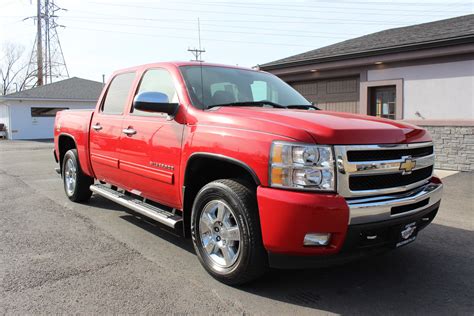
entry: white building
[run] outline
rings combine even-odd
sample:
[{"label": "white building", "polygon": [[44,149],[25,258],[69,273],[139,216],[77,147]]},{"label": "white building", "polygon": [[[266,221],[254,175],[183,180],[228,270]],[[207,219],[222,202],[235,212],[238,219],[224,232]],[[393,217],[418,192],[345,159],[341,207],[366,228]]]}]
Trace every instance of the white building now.
[{"label": "white building", "polygon": [[25,139],[48,139],[53,138],[53,129],[56,112],[66,109],[90,109],[94,108],[103,87],[103,83],[74,77],[65,80],[14,93],[0,97],[0,124],[4,124],[6,133],[8,139],[18,140]]}]

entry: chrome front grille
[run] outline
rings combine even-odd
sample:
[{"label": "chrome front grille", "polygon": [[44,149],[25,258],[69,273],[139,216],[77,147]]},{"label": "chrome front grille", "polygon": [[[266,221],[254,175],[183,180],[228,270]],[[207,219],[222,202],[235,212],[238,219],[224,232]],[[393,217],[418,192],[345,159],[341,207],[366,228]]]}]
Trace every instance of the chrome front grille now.
[{"label": "chrome front grille", "polygon": [[338,193],[346,197],[353,197],[370,196],[403,192],[419,186],[427,182],[432,176],[434,164],[434,158],[433,145],[430,141],[426,143],[403,144],[387,145],[357,145],[335,146],[335,154],[337,166],[337,183]]}]

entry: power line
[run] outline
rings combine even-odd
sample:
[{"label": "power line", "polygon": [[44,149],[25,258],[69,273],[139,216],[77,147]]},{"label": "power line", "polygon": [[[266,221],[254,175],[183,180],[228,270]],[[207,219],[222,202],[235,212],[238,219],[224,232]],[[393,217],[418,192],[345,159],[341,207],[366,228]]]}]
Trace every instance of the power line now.
[{"label": "power line", "polygon": [[[105,24],[113,24],[109,22],[103,22],[101,23],[93,21],[95,20],[107,20],[128,19],[122,16],[117,16],[116,18],[108,17],[104,18],[100,17],[71,16],[66,17],[69,19],[83,21],[92,21],[92,23]],[[357,36],[360,34],[352,33],[341,33],[320,31],[314,32],[303,30],[293,30],[298,34],[281,34],[291,36],[301,34],[310,34],[314,35],[325,34],[331,35],[352,36]],[[237,25],[225,25],[210,23],[201,23],[201,25],[208,26],[217,26],[220,30],[224,32],[223,28],[228,28],[249,29],[254,30],[253,34],[255,34],[256,28],[247,26]],[[176,22],[176,19],[167,19],[169,20],[138,17],[129,17],[130,20],[135,20],[156,22],[167,23]],[[270,28],[260,27],[259,25],[258,30],[268,30],[278,32],[285,32],[292,31],[287,29]],[[185,23],[185,24],[196,23],[191,20],[179,20],[180,24]],[[159,28],[175,28],[167,26],[164,27],[160,25],[155,27]],[[122,24],[125,26],[139,26],[131,24],[132,25]]]},{"label": "power line", "polygon": [[[398,21],[376,20],[370,20],[366,19],[360,20],[349,18],[342,18],[340,19],[320,17],[316,18],[312,16],[299,16],[279,15],[264,13],[266,14],[258,14],[243,12],[239,12],[238,16],[255,16],[267,18],[267,17],[291,19],[297,19],[296,23],[306,23],[311,22],[321,24],[348,24],[352,25],[357,24],[377,25],[378,24],[399,26],[407,24],[413,24],[417,22]],[[175,8],[151,6],[137,5],[136,3],[132,4],[116,3],[90,2],[95,4],[119,7],[123,7],[145,9],[166,11],[192,12],[206,14],[213,13],[221,15],[225,15],[230,14],[235,15],[235,12],[193,9],[185,8]],[[243,22],[270,22],[265,19],[261,19],[258,21],[240,21]],[[283,21],[280,20],[271,22],[281,23],[283,22],[288,23],[291,21]],[[315,21],[310,21],[307,19],[312,19]]]},{"label": "power line", "polygon": [[[298,34],[287,34],[288,30],[281,30],[286,33],[280,33],[258,32],[264,28],[259,27],[255,30],[255,28],[236,25],[224,25],[224,26],[214,23],[203,23],[204,26],[216,26],[220,28],[217,30],[207,30],[207,32],[216,33],[248,34],[253,35],[277,36],[278,37],[287,36],[305,38],[318,38],[341,39],[346,39],[351,36],[335,36],[313,35],[308,35],[302,34],[303,32],[295,30]],[[74,17],[70,17],[72,18],[89,20],[87,19],[117,19],[115,18],[125,19],[149,21],[157,21],[161,22],[168,21],[186,23],[190,21],[185,19],[158,19],[138,17],[123,16],[109,15],[105,15],[108,18],[86,17],[88,18]],[[108,23],[92,22],[99,24],[105,24],[127,26],[143,28],[151,28],[148,26],[132,24],[114,23]],[[189,28],[164,26],[159,26],[157,27],[151,27],[158,29],[187,30],[193,30]],[[223,30],[222,27],[229,28],[239,28],[239,31],[235,31]],[[240,29],[252,29],[256,31],[253,32],[248,32],[240,31]],[[306,23],[309,21],[295,21],[293,22]],[[219,22],[223,20],[213,20],[208,20],[210,21]],[[273,28],[266,28],[269,30],[278,31]],[[351,20],[347,22],[352,24],[355,22]],[[248,19],[241,22],[250,22]],[[269,21],[262,21],[266,23],[272,23]],[[225,20],[226,23],[232,20]],[[350,35],[360,36],[356,34],[352,34]],[[342,24],[341,22],[337,22],[337,24]],[[96,12],[90,12],[96,14]],[[258,22],[262,22],[260,19]],[[99,14],[103,16],[104,14]]]},{"label": "power line", "polygon": [[[270,23],[283,24],[312,24],[316,25],[323,24],[338,24],[336,25],[344,24],[357,25],[361,24],[372,25],[378,25],[385,22],[379,21],[373,21],[365,22],[362,20],[340,19],[324,19],[304,20],[297,17],[293,17],[299,20],[296,20],[265,20],[261,19],[257,20],[245,20],[223,19],[201,19],[201,21],[206,21],[228,23],[262,23],[266,24]],[[138,17],[117,16],[117,18],[124,19],[132,19],[141,20],[148,21],[146,20],[162,21],[187,22],[193,21],[188,19],[157,19]],[[390,23],[393,25],[400,25],[403,23]],[[110,19],[116,19],[115,17]]]},{"label": "power line", "polygon": [[[282,4],[274,3],[270,4],[258,3],[243,3],[239,2],[233,3],[209,2],[199,2],[173,1],[174,4],[193,5],[201,7],[204,6],[220,7],[235,8],[254,8],[267,10],[283,10],[286,12],[291,11],[303,13],[336,13],[341,14],[364,13],[373,14],[375,11],[379,17],[379,15],[394,15],[390,12],[406,12],[411,14],[402,15],[397,13],[398,16],[412,16],[419,17],[419,14],[413,13],[414,9],[400,9],[400,4],[397,2],[383,4],[394,6],[396,8],[383,8],[390,11],[388,12],[380,12],[380,8],[367,7],[363,8],[350,8],[350,12],[348,12],[347,4],[354,4],[354,2],[345,2],[343,6],[316,6],[307,4],[303,5],[293,4]],[[136,2],[121,2],[112,4],[101,2],[89,2],[92,3],[106,5],[141,8],[171,10],[171,8],[166,8],[154,6],[142,5],[144,3]],[[423,15],[427,16],[427,13],[435,13],[440,11],[438,10],[431,11],[427,9],[425,4],[415,4],[419,7],[423,7]],[[449,10],[443,9],[442,13],[467,13],[462,10]],[[344,11],[329,11],[326,9],[340,9]],[[440,3],[436,6],[441,6],[445,7],[448,5]],[[443,16],[443,14],[437,14],[433,16]],[[216,13],[224,13],[220,11],[214,11]],[[451,9],[453,4],[448,4]],[[180,8],[178,10],[182,11],[184,9]],[[205,12],[212,12],[212,11],[206,10]],[[299,7],[303,9],[294,9]],[[317,10],[308,10],[312,8]],[[190,9],[186,9],[187,11],[191,11]],[[372,2],[375,3],[382,3],[380,2]]]},{"label": "power line", "polygon": [[[332,1],[318,1],[317,5],[311,4],[312,3],[298,4],[293,3],[291,4],[272,3],[244,2],[227,3],[215,2],[199,2],[199,5],[220,6],[247,7],[264,6],[268,6],[268,9],[274,9],[274,7],[281,7],[292,8],[299,7],[307,9],[309,8],[328,9],[347,9],[347,4],[353,4],[357,5],[362,4],[369,4],[371,7],[360,8],[360,10],[380,11],[380,8],[376,8],[377,5],[390,6],[397,7],[388,9],[392,11],[405,12],[413,12],[413,9],[399,9],[400,6],[407,6],[412,5],[417,7],[450,6],[453,4],[439,3],[412,3],[390,2],[374,2],[340,1],[336,2]],[[320,3],[340,4],[343,6],[319,6]],[[186,3],[182,1],[174,1],[174,3]],[[463,5],[468,5],[472,6],[472,3],[464,3]],[[352,10],[354,9],[359,10],[359,8],[349,8]],[[460,12],[451,10],[450,12]],[[186,2],[189,4],[192,2]]]},{"label": "power line", "polygon": [[[255,32],[257,31],[251,32],[240,31],[222,30],[223,29],[215,30],[210,30],[210,29],[205,32],[218,33],[241,34],[255,35],[258,36],[262,35],[269,36],[275,36],[279,37],[286,36],[308,38],[317,38],[340,39],[344,39],[348,36],[335,36],[315,35],[293,34],[270,33],[266,32]],[[91,21],[92,24],[112,25],[142,28],[155,29],[186,30],[184,31],[192,30],[196,30],[193,28],[189,28],[166,26],[156,26],[133,24],[129,24],[109,22],[103,22]],[[87,17],[79,20],[88,21]],[[240,27],[236,26],[235,28],[246,28],[244,27]]]},{"label": "power line", "polygon": [[[234,12],[218,11],[205,10],[201,10],[182,8],[168,8],[149,6],[144,6],[133,4],[133,5],[112,3],[91,2],[93,3],[103,5],[121,7],[139,8],[155,10],[179,11],[182,12],[209,13],[224,14],[230,14],[234,15]],[[302,19],[313,18],[308,16],[290,16],[286,15],[264,14],[242,13],[239,13],[239,16],[245,16],[268,17],[283,18],[298,19]],[[355,20],[351,19],[350,23],[353,24],[353,22],[370,23],[372,24],[377,23],[383,23],[386,21],[376,20]],[[331,21],[338,21],[342,23],[348,22],[347,19],[328,19]],[[323,21],[327,19],[322,18],[318,18],[318,21]]]},{"label": "power line", "polygon": [[[393,23],[389,22],[386,20],[376,20],[378,21],[363,19],[365,20],[355,20],[350,18],[338,19],[329,18],[325,17],[323,18],[286,16],[286,18],[292,20],[281,20],[283,19],[273,20],[263,19],[253,20],[245,19],[245,20],[206,18],[201,18],[202,25],[206,25],[205,22],[224,23],[262,23],[266,24],[271,23],[282,24],[313,24],[318,25],[335,24],[339,25],[343,24],[352,25],[378,25],[382,24],[387,25],[400,26],[408,24],[415,24],[420,21],[411,22],[403,21],[399,21],[400,14],[393,14],[398,20]],[[95,15],[108,17],[110,19],[114,19],[118,18],[123,19],[151,20],[158,21],[167,21],[189,23],[195,23],[195,20],[185,19],[176,19],[158,18],[154,19],[124,15],[106,14],[82,10],[76,10],[76,12],[81,12],[90,15]],[[182,11],[182,9],[163,8],[164,10],[173,10]],[[161,10],[162,8],[154,7],[144,7],[156,10]],[[212,11],[204,11],[192,10],[192,12],[200,12],[209,13]],[[230,12],[230,13],[219,11],[219,13],[230,14],[235,14],[235,12]],[[95,2],[91,2],[103,5],[107,5],[105,3]],[[134,5],[124,5],[127,7],[138,7]],[[443,15],[443,17],[449,18],[451,15]],[[117,6],[125,6],[121,5],[117,4]]]},{"label": "power line", "polygon": [[[118,34],[122,34],[135,35],[149,37],[159,38],[186,39],[196,39],[191,37],[170,35],[162,35],[143,33],[117,31],[115,30],[106,30],[102,29],[88,28],[72,26],[68,27],[68,29],[75,29],[79,30],[103,32]],[[215,42],[241,43],[249,44],[272,45],[278,46],[301,47],[309,47],[314,48],[314,45],[304,45],[283,43],[271,42],[267,42],[257,41],[259,42],[251,41],[246,41],[232,40],[209,38],[201,38],[204,40]]]},{"label": "power line", "polygon": [[[413,13],[413,10],[406,10],[394,8],[388,9],[392,12],[380,12],[380,8],[351,8],[347,11],[347,7],[341,7],[325,6],[319,7],[308,5],[303,5],[293,4],[289,5],[283,4],[276,4],[272,3],[271,5],[260,3],[231,3],[209,2],[199,2],[198,6],[205,6],[235,8],[252,8],[270,10],[283,10],[286,12],[315,13],[334,13],[343,14],[366,13],[372,13],[376,12],[377,16],[384,15],[392,16],[394,15],[393,11],[398,12],[408,12],[412,14],[403,14],[397,13],[398,16],[412,16],[419,17],[419,13]],[[188,5],[197,5],[196,2],[177,1],[173,1],[173,3]],[[443,14],[437,14],[433,15],[429,14],[437,11],[424,10],[424,16],[443,16]],[[452,13],[459,13],[463,11],[453,11],[443,10],[443,12]],[[344,11],[332,11],[332,9],[340,9]],[[398,4],[391,4],[398,7]],[[318,10],[308,10],[316,8]],[[440,4],[444,6],[446,4]],[[301,9],[295,9],[297,8],[303,8]]]},{"label": "power line", "polygon": [[[411,7],[431,7],[435,6],[452,7],[454,3],[446,2],[423,2],[415,1],[411,2],[389,1],[368,1],[346,0],[328,0],[306,1],[304,3],[293,3],[289,4],[281,3],[275,3],[275,1],[262,3],[254,1],[223,2],[215,1],[204,1],[194,2],[177,0],[172,2],[176,4],[193,4],[199,6],[203,5],[212,6],[267,6],[269,10],[274,7],[292,7],[315,8],[347,8],[347,4],[360,5],[370,5],[370,8],[365,8],[363,9],[378,10],[377,6],[385,7],[390,6],[398,8],[402,6]],[[151,0],[149,1],[114,1],[118,4],[155,4],[156,0]],[[471,1],[466,2],[455,2],[456,6],[460,5],[473,7]],[[410,9],[406,10],[402,9],[394,9],[397,11],[404,11],[411,12]],[[93,3],[95,2],[85,0],[88,2]],[[340,4],[342,6],[336,6]]]},{"label": "power line", "polygon": [[[378,5],[387,6],[385,5],[394,6],[424,6],[426,5],[430,6],[437,5],[441,6],[442,5],[446,5],[446,3],[444,2],[398,2],[400,1],[392,2],[368,1],[346,0],[338,0],[339,3],[363,4],[374,5]],[[328,0],[318,0],[315,2],[320,3],[330,3],[334,4],[334,1]],[[473,4],[469,1],[462,4],[467,5]]]}]

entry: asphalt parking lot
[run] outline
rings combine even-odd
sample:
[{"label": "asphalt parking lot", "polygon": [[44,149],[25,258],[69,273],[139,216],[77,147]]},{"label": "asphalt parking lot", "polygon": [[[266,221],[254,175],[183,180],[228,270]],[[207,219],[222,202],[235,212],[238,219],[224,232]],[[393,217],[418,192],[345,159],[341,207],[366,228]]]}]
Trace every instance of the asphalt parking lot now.
[{"label": "asphalt parking lot", "polygon": [[0,141],[0,313],[145,313],[316,314],[405,314],[474,315],[474,173],[460,173],[444,178],[445,194],[440,211],[433,224],[420,233],[416,242],[394,252],[341,266],[305,271],[273,271],[257,282],[243,287],[230,287],[219,283],[205,273],[194,254],[191,243],[138,218],[121,207],[95,195],[88,204],[72,204],[64,194],[61,181],[54,171],[51,143]]}]

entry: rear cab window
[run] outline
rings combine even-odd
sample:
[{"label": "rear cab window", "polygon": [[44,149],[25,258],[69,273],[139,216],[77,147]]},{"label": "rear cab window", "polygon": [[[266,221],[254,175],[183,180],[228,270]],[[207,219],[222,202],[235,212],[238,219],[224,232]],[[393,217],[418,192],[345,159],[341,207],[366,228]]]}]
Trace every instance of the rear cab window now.
[{"label": "rear cab window", "polygon": [[122,115],[126,106],[127,106],[128,97],[132,88],[135,77],[135,73],[133,72],[126,73],[120,74],[114,77],[109,87],[103,103],[101,107],[101,113],[105,114]]}]

